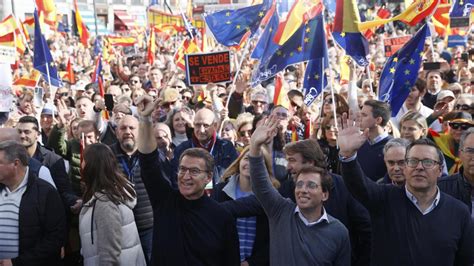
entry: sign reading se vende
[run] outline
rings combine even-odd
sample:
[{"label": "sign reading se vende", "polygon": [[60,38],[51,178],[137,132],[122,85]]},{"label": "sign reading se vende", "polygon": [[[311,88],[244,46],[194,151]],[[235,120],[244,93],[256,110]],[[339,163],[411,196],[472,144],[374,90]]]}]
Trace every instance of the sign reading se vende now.
[{"label": "sign reading se vende", "polygon": [[385,56],[388,57],[389,57],[399,50],[404,44],[410,40],[412,36],[411,35],[407,35],[407,36],[398,37],[388,38],[384,39],[384,44]]},{"label": "sign reading se vende", "polygon": [[202,54],[188,54],[185,56],[186,70],[187,79],[189,85],[195,85],[213,83],[229,82],[231,80],[230,63],[230,54],[229,50],[224,52],[218,52]]}]

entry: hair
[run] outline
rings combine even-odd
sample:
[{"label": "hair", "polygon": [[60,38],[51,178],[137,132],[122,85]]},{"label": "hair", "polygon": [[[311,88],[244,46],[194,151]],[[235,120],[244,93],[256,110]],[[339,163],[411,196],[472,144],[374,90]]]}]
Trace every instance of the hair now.
[{"label": "hair", "polygon": [[18,97],[19,101],[18,102],[25,100],[29,100],[31,101],[34,97],[34,95],[32,91],[28,90],[24,90],[22,94]]},{"label": "hair", "polygon": [[88,202],[96,193],[102,193],[106,195],[109,200],[116,204],[124,203],[131,200],[136,197],[136,193],[130,182],[129,182],[118,164],[116,157],[112,151],[107,145],[99,143],[87,145],[84,151],[84,159],[85,165],[82,170],[83,178],[85,185],[85,191],[83,196],[84,202]]},{"label": "hair", "polygon": [[407,140],[402,138],[392,138],[394,139],[390,139],[384,146],[383,151],[384,156],[388,151],[390,149],[396,147],[401,147],[405,149],[406,151],[406,149],[410,143],[411,142]]},{"label": "hair", "polygon": [[423,145],[432,147],[436,149],[437,154],[440,165],[444,162],[444,157],[441,151],[438,147],[434,142],[427,138],[423,138],[416,140],[407,146],[406,151],[406,157],[408,156],[409,152],[414,146],[418,146]]},{"label": "hair", "polygon": [[[334,98],[337,100],[335,101],[336,107],[336,113],[341,115],[344,113],[348,113],[349,111],[349,106],[347,100],[341,95],[337,93],[334,93]],[[323,98],[323,102],[327,97],[332,97],[332,94],[330,93],[326,93]],[[328,114],[324,114],[323,112],[323,116],[325,116]]]},{"label": "hair", "polygon": [[79,122],[78,127],[83,129],[87,132],[89,132],[93,131],[96,135],[98,138],[100,135],[100,134],[99,130],[98,130],[95,122],[90,120],[83,120]]},{"label": "hair", "polygon": [[92,102],[92,100],[94,96],[93,95],[92,99],[84,95],[81,96],[77,98],[76,99],[76,104],[79,100],[83,99],[86,99]]},{"label": "hair", "polygon": [[254,115],[250,114],[252,113],[245,112],[238,115],[235,122],[235,127],[238,132],[243,126],[244,126],[249,124],[253,126]]},{"label": "hair", "polygon": [[425,78],[428,79],[429,74],[431,73],[438,74],[443,81],[445,79],[444,74],[441,70],[437,69],[432,69],[434,70],[430,70],[426,72]]},{"label": "hair", "polygon": [[[400,138],[401,136],[399,129],[397,128],[392,120],[389,120],[386,125],[386,130],[392,137],[396,138]],[[390,129],[391,131],[388,130]]]},{"label": "hair", "polygon": [[472,127],[468,129],[463,132],[461,136],[459,147],[460,149],[463,148],[464,148],[464,144],[469,135],[474,134],[474,127]]},{"label": "hair", "polygon": [[190,108],[186,106],[181,106],[183,107],[173,108],[168,114],[165,123],[168,125],[171,131],[172,137],[176,136],[175,135],[174,129],[173,126],[173,120],[175,115],[180,112],[184,111],[191,112],[191,110]]},{"label": "hair", "polygon": [[29,156],[25,147],[20,143],[16,141],[12,140],[8,140],[0,142],[0,151],[4,151],[4,157],[8,162],[12,162],[17,159],[20,161],[23,166],[28,166]]},{"label": "hair", "polygon": [[417,79],[414,84],[414,88],[415,86],[420,93],[421,94],[425,93],[427,84],[425,83],[427,82],[422,79],[418,78]]},{"label": "hair", "polygon": [[410,111],[403,115],[401,119],[400,118],[399,127],[401,128],[403,123],[407,121],[414,121],[420,128],[424,129],[428,129],[428,124],[427,126],[426,118],[420,113],[416,111]]},{"label": "hair", "polygon": [[391,115],[391,111],[390,106],[386,103],[381,101],[375,100],[368,100],[364,102],[364,106],[368,106],[372,107],[372,115],[374,118],[381,117],[382,119],[380,126],[385,127],[390,119]]},{"label": "hair", "polygon": [[[325,115],[322,121],[320,126],[321,134],[321,139],[326,140],[326,128],[324,128],[328,125],[330,125],[331,120],[335,119],[333,114],[330,115],[326,116]],[[338,113],[337,119],[338,117],[338,122],[341,117]],[[340,123],[339,124],[340,126]]]},{"label": "hair", "polygon": [[301,169],[296,177],[295,181],[297,181],[300,175],[303,174],[320,174],[321,186],[323,192],[329,192],[331,189],[333,183],[332,181],[332,177],[330,176],[325,168],[323,168],[315,166],[306,166]]},{"label": "hair", "polygon": [[24,116],[19,119],[18,123],[30,123],[34,124],[34,126],[33,128],[37,131],[39,131],[39,125],[38,121],[35,117],[31,116]]},{"label": "hair", "polygon": [[[233,161],[231,165],[226,169],[221,177],[222,182],[227,182],[230,177],[234,175],[239,173],[240,165],[240,163],[243,158],[249,151],[249,146],[246,146],[240,153],[240,154],[237,159]],[[270,154],[264,149],[262,150],[265,163],[269,176],[269,178],[273,186],[278,189],[280,186],[280,184],[278,180],[274,178],[273,174],[272,159]]]},{"label": "hair", "polygon": [[311,139],[307,139],[303,140],[286,144],[283,149],[284,153],[290,155],[298,153],[302,155],[304,161],[314,161],[314,165],[323,168],[327,168],[327,162],[326,157],[321,149],[317,140]]},{"label": "hair", "polygon": [[213,173],[215,164],[214,159],[208,151],[204,149],[200,148],[191,148],[186,150],[181,154],[181,155],[179,159],[179,164],[181,164],[181,162],[184,157],[185,156],[202,159],[205,161],[206,169],[209,173]]}]

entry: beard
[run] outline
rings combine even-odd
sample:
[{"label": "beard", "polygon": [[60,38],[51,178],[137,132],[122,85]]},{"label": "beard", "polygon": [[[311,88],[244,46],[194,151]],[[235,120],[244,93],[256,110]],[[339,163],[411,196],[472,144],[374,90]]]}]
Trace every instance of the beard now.
[{"label": "beard", "polygon": [[132,151],[134,150],[136,145],[135,141],[130,139],[127,139],[123,141],[121,147],[122,145],[122,148],[126,151]]}]

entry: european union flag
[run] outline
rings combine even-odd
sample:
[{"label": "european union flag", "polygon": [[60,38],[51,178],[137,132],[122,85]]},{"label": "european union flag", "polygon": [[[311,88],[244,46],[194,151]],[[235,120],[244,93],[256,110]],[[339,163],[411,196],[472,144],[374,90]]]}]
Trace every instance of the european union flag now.
[{"label": "european union flag", "polygon": [[279,47],[279,45],[273,41],[275,35],[279,24],[279,16],[277,11],[275,10],[269,22],[266,26],[264,31],[260,37],[260,39],[258,42],[251,55],[251,58],[258,59],[261,63],[265,63],[270,57],[270,56],[274,54]]},{"label": "european union flag", "polygon": [[418,76],[418,71],[421,65],[425,41],[430,34],[428,25],[426,23],[416,34],[413,38],[409,41],[399,50],[389,58],[385,65],[380,78],[379,93],[379,100],[390,103],[392,111],[392,117],[396,116],[406,99]]},{"label": "european union flag", "polygon": [[258,30],[261,21],[271,6],[271,1],[266,0],[261,4],[233,10],[223,10],[209,15],[205,17],[206,23],[217,41],[218,42],[225,46],[235,46],[240,44],[243,37],[249,30],[253,34]]},{"label": "european union flag", "polygon": [[346,54],[352,57],[357,64],[361,66],[368,66],[369,62],[366,57],[368,53],[368,43],[364,36],[359,32],[333,32],[333,38],[341,48],[345,50]]},{"label": "european union flag", "polygon": [[323,15],[321,14],[309,20],[304,24],[281,46],[270,57],[266,62],[261,62],[252,79],[252,83],[257,83],[266,80],[285,68],[289,65],[301,62],[325,57],[327,50],[326,41],[321,37],[325,35],[323,19]]},{"label": "european union flag", "polygon": [[470,13],[471,15],[471,10],[474,6],[474,0],[455,0],[451,10],[450,13],[450,17],[469,17]]},{"label": "european union flag", "polygon": [[34,14],[35,24],[34,47],[34,55],[33,62],[34,68],[38,70],[42,75],[45,80],[53,86],[58,87],[62,87],[63,85],[58,73],[57,69],[54,65],[54,61],[47,43],[41,31],[37,10],[35,8]]},{"label": "european union flag", "polygon": [[99,77],[101,77],[103,68],[102,63],[101,56],[98,56],[96,60],[96,63],[94,71],[92,74],[91,81],[93,83],[98,83],[99,81]]},{"label": "european union flag", "polygon": [[94,50],[94,56],[99,56],[102,52],[102,38],[99,34],[99,36],[97,36],[94,42],[94,47],[93,52]]},{"label": "european union flag", "polygon": [[325,70],[329,67],[328,63],[328,59],[327,54],[324,58],[320,58],[314,59],[309,61],[305,72],[303,88],[304,102],[306,106],[310,106],[314,101],[317,97],[328,84],[327,77]]}]

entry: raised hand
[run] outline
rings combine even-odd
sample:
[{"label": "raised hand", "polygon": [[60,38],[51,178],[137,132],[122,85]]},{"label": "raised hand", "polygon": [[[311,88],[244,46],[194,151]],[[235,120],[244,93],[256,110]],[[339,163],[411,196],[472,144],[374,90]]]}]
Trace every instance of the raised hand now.
[{"label": "raised hand", "polygon": [[70,112],[67,106],[64,101],[65,100],[57,100],[57,105],[56,103],[57,111],[57,124],[58,128],[62,128],[68,122],[67,117],[70,113]]},{"label": "raised hand", "polygon": [[263,144],[267,144],[271,142],[276,135],[278,131],[279,120],[276,116],[272,115],[264,121],[265,122],[256,128],[251,137],[250,144],[250,152],[249,150],[251,156],[259,156],[261,153],[261,149]]},{"label": "raised hand", "polygon": [[139,115],[143,117],[147,117],[150,116],[153,111],[157,105],[158,105],[159,101],[154,101],[153,97],[152,97],[148,95],[143,95],[137,99],[137,110]]},{"label": "raised hand", "polygon": [[364,144],[368,137],[368,129],[366,129],[362,132],[360,131],[359,126],[359,122],[357,122],[355,116],[351,115],[349,116],[344,112],[342,119],[342,129],[338,133],[338,144],[340,149],[339,154],[344,157],[349,157],[355,154],[360,147]]}]

